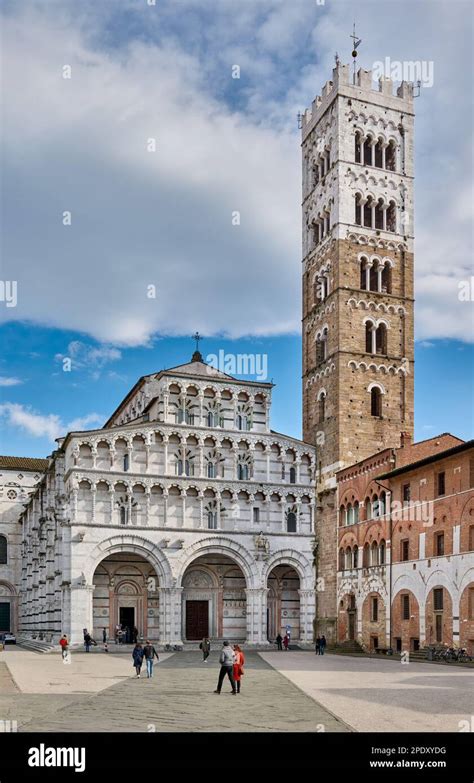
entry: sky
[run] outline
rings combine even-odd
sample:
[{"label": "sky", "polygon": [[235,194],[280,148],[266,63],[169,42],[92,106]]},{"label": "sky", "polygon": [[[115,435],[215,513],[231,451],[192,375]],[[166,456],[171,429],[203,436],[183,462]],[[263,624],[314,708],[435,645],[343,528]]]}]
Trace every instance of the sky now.
[{"label": "sky", "polygon": [[[203,356],[253,354],[267,364],[267,379],[274,381],[272,428],[297,437],[301,436],[301,166],[297,114],[309,105],[331,74],[336,50],[344,63],[350,61],[352,24],[356,10],[360,65],[367,68],[389,56],[393,62],[421,61],[433,70],[415,103],[416,436],[419,440],[448,430],[463,438],[472,438],[474,273],[472,267],[472,8],[464,0],[372,1],[254,0],[154,0],[26,0],[22,3],[4,0],[1,10],[3,94],[1,281],[17,281],[16,303],[0,285],[0,397],[1,453],[41,457],[52,452],[55,438],[70,430],[100,427],[140,376],[188,361],[195,346],[190,336],[197,330],[205,337],[200,346]],[[65,371],[64,358],[71,359],[71,371]]]}]

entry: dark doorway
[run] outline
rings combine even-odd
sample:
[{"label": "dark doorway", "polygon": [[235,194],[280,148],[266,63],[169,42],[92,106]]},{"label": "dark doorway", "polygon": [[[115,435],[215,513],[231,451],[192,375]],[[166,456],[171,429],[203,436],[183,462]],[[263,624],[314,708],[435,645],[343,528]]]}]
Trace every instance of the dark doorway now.
[{"label": "dark doorway", "polygon": [[10,632],[10,603],[4,602],[6,603],[0,603],[0,631],[6,631]]},{"label": "dark doorway", "polygon": [[209,619],[208,600],[202,600],[200,601],[186,600],[186,640],[198,640],[209,635]]},{"label": "dark doorway", "polygon": [[356,616],[355,610],[348,610],[348,640],[355,640],[355,622]]},{"label": "dark doorway", "polygon": [[132,642],[133,629],[135,625],[135,611],[134,607],[119,607],[119,621],[122,627],[122,630],[127,631],[127,634],[124,640],[127,644]]}]

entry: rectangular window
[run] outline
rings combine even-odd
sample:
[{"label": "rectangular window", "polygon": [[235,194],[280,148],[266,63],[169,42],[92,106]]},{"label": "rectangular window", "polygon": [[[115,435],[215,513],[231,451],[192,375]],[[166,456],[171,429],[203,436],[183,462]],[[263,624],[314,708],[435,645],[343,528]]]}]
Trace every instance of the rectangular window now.
[{"label": "rectangular window", "polygon": [[409,620],[410,618],[410,606],[409,595],[405,594],[401,596],[402,608],[402,619],[405,620]]},{"label": "rectangular window", "polygon": [[254,507],[253,510],[253,521],[254,523],[258,523],[260,520],[260,510],[258,507]]},{"label": "rectangular window", "polygon": [[373,622],[377,622],[378,620],[378,599],[375,597],[372,598],[371,609],[371,621]]},{"label": "rectangular window", "polygon": [[445,473],[444,471],[437,474],[437,496],[441,496],[445,494]]},{"label": "rectangular window", "polygon": [[401,652],[402,648],[402,641],[400,637],[396,637],[395,640],[395,647],[397,652]]},{"label": "rectangular window", "polygon": [[437,588],[433,590],[434,610],[436,611],[442,611],[443,609],[443,588]]},{"label": "rectangular window", "polygon": [[411,495],[410,490],[410,484],[408,483],[409,484],[404,484],[402,488],[402,495],[403,503],[406,504],[410,502]]},{"label": "rectangular window", "polygon": [[125,454],[123,460],[123,468],[124,472],[127,472],[129,469],[129,455],[127,454]]},{"label": "rectangular window", "polygon": [[409,559],[409,539],[405,539],[401,541],[401,552],[400,557],[401,561],[408,561]]},{"label": "rectangular window", "polygon": [[436,556],[443,556],[445,552],[444,549],[444,533],[438,533],[435,538],[435,552]]}]

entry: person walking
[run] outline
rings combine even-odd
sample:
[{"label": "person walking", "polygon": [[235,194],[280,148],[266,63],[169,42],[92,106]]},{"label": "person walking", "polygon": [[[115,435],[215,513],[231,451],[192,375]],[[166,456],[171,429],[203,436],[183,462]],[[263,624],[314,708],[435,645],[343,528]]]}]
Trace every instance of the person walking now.
[{"label": "person walking", "polygon": [[203,662],[207,662],[207,658],[208,658],[210,653],[211,647],[210,639],[206,637],[204,637],[201,642],[200,645],[200,649],[202,650],[203,658]]},{"label": "person walking", "polygon": [[319,635],[318,635],[315,642],[315,654],[317,655],[321,654],[321,640]]},{"label": "person walking", "polygon": [[132,632],[132,643],[135,644],[137,643],[138,639],[138,628],[134,626]]},{"label": "person walking", "polygon": [[135,668],[137,678],[140,678],[141,669],[143,661],[144,653],[143,649],[141,644],[137,643],[133,649],[132,654],[133,664]]},{"label": "person walking", "polygon": [[102,634],[103,638],[103,643],[106,644],[107,642],[107,632],[105,627],[104,626]]},{"label": "person walking", "polygon": [[154,658],[156,657],[157,661],[159,661],[159,656],[154,647],[148,639],[145,645],[143,648],[143,652],[146,664],[147,678],[151,678],[153,675],[153,670]]},{"label": "person walking", "polygon": [[245,662],[245,658],[244,654],[239,645],[234,645],[234,655],[233,674],[233,678],[236,685],[237,694],[241,692],[241,678],[244,674],[243,667]]},{"label": "person walking", "polygon": [[88,653],[90,652],[90,648],[92,643],[92,638],[88,632],[86,631],[84,634],[84,640],[85,652]]},{"label": "person walking", "polygon": [[282,651],[283,647],[282,646],[282,637],[280,633],[279,632],[276,638],[277,649],[280,651]]},{"label": "person walking", "polygon": [[223,644],[223,647],[220,654],[219,662],[221,666],[220,669],[217,688],[213,693],[220,694],[221,692],[222,684],[225,677],[227,675],[230,681],[232,688],[232,694],[236,696],[236,688],[233,676],[234,652],[227,639]]},{"label": "person walking", "polygon": [[63,660],[67,659],[69,643],[68,640],[67,635],[63,635],[61,638],[59,643],[61,647],[62,657]]},{"label": "person walking", "polygon": [[285,634],[285,636],[283,639],[283,644],[285,651],[288,651],[289,647],[289,642],[290,640],[288,634]]},{"label": "person walking", "polygon": [[327,643],[326,640],[324,633],[320,641],[320,654],[323,655],[324,655],[326,644]]}]

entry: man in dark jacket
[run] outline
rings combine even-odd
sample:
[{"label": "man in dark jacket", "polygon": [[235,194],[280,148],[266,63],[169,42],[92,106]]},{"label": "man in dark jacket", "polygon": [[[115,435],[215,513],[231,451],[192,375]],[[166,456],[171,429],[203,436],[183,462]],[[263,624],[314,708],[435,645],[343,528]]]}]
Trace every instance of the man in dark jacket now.
[{"label": "man in dark jacket", "polygon": [[320,654],[323,655],[324,655],[326,644],[326,639],[324,635],[322,635],[320,642]]},{"label": "man in dark jacket", "polygon": [[280,633],[279,632],[276,638],[277,649],[280,651],[282,651],[283,647],[282,646],[282,637]]},{"label": "man in dark jacket", "polygon": [[220,656],[219,661],[221,665],[217,688],[213,693],[220,694],[223,682],[226,675],[228,676],[232,687],[232,694],[236,696],[236,687],[233,675],[234,652],[228,641],[224,641],[222,650]]},{"label": "man in dark jacket", "polygon": [[154,658],[156,657],[157,661],[159,661],[159,656],[154,647],[148,639],[143,649],[144,658],[146,662],[147,678],[151,678],[153,675],[153,670]]},{"label": "man in dark jacket", "polygon": [[200,644],[200,649],[202,650],[203,656],[203,662],[207,662],[207,658],[208,658],[210,653],[211,647],[210,639],[206,637],[205,636]]}]

